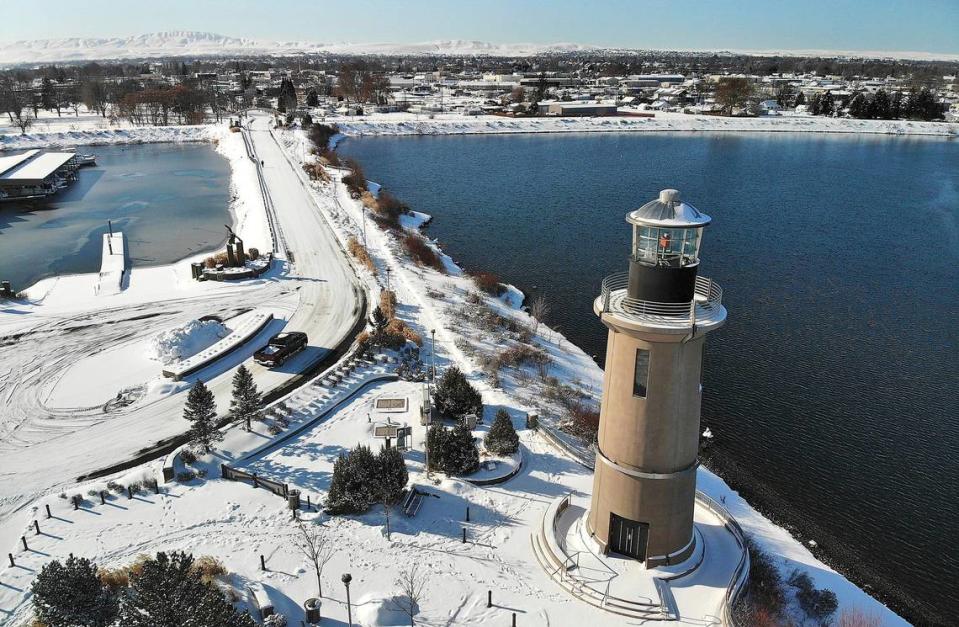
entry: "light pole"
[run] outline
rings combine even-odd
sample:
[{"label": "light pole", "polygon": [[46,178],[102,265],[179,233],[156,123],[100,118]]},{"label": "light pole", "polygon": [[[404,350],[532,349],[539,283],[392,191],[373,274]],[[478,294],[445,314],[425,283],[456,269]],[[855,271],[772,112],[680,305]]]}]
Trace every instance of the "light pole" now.
[{"label": "light pole", "polygon": [[386,271],[386,290],[389,291],[390,289],[390,278],[391,268],[387,267],[385,271]]},{"label": "light pole", "polygon": [[350,585],[352,578],[349,573],[344,573],[341,578],[341,582],[342,581],[346,589],[347,603],[348,617],[348,621],[349,627],[352,627],[351,609],[350,594]]},{"label": "light pole", "polygon": [[435,328],[431,330],[431,361],[430,370],[427,375],[426,379],[427,385],[427,399],[428,403],[426,421],[427,431],[425,443],[426,474],[428,479],[431,475],[431,471],[429,461],[429,432],[431,427],[432,405],[431,384],[435,371]]}]

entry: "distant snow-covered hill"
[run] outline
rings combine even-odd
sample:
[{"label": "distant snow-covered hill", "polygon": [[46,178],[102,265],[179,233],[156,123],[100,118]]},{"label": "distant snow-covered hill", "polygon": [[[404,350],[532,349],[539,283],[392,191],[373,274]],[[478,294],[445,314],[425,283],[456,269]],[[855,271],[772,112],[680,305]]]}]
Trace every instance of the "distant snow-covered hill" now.
[{"label": "distant snow-covered hill", "polygon": [[590,46],[575,44],[494,44],[479,41],[451,40],[409,44],[373,43],[351,43],[329,44],[312,42],[270,41],[231,37],[212,33],[188,31],[171,31],[126,37],[100,38],[70,38],[18,41],[0,45],[0,64],[13,64],[184,56],[242,56],[302,53],[341,53],[393,55],[406,54],[524,56],[546,52],[565,52],[596,49]]},{"label": "distant snow-covered hill", "polygon": [[[8,65],[79,61],[137,59],[166,57],[255,56],[312,53],[368,54],[375,55],[475,55],[518,57],[546,53],[591,52],[640,52],[636,49],[600,47],[571,43],[539,44],[522,43],[498,44],[473,40],[447,40],[419,43],[327,43],[296,41],[272,41],[231,37],[213,33],[189,31],[170,31],[127,37],[97,38],[69,38],[19,41],[0,44],[0,65]],[[959,60],[959,54],[910,52],[799,50],[742,50],[714,51],[689,49],[682,52],[699,53],[778,55],[872,58],[889,57],[902,59],[939,60]]]}]

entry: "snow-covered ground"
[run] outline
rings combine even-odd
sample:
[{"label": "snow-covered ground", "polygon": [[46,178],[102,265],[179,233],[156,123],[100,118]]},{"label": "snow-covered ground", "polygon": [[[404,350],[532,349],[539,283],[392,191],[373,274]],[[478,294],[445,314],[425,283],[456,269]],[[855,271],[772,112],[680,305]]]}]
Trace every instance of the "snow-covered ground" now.
[{"label": "snow-covered ground", "polygon": [[[108,305],[79,289],[74,304],[51,288],[40,302],[0,310],[0,335],[13,328],[31,338],[31,350],[0,369],[0,396],[22,421],[0,423],[5,473],[0,494],[0,540],[20,565],[0,567],[0,619],[15,625],[29,618],[29,583],[43,562],[75,552],[109,567],[129,562],[139,553],[181,549],[222,558],[238,588],[253,580],[264,582],[275,605],[297,623],[302,601],[315,594],[313,577],[294,545],[295,532],[283,499],[241,483],[217,480],[172,484],[164,494],[115,498],[102,507],[97,497],[77,512],[56,493],[75,494],[105,486],[106,480],[74,487],[70,480],[91,464],[87,457],[119,452],[115,439],[138,429],[141,443],[169,430],[171,410],[157,402],[129,414],[105,418],[101,409],[32,414],[43,408],[44,385],[61,377],[63,369],[96,353],[95,343],[122,346],[134,327],[140,339],[183,324],[219,306],[235,316],[246,297],[287,311],[289,318],[326,320],[321,313],[344,305],[332,298],[335,291],[352,297],[351,284],[327,268],[332,252],[316,250],[315,232],[332,228],[339,242],[362,231],[362,209],[340,183],[315,183],[305,195],[300,168],[285,163],[284,150],[296,160],[311,159],[301,132],[280,132],[277,144],[266,130],[253,133],[258,156],[265,158],[267,176],[287,242],[316,274],[269,275],[246,286],[202,286],[211,293],[164,292],[154,284],[147,299],[133,300],[134,275],[123,306]],[[341,548],[325,571],[324,615],[345,622],[346,610],[339,574],[352,572],[355,616],[399,619],[383,599],[397,593],[394,581],[403,567],[417,562],[431,573],[430,591],[422,605],[424,624],[505,624],[515,610],[521,624],[613,624],[611,615],[573,599],[554,584],[531,556],[530,532],[552,500],[570,492],[583,496],[591,489],[591,472],[531,431],[522,430],[524,414],[532,411],[554,428],[561,418],[556,406],[539,394],[541,382],[528,368],[508,369],[495,385],[481,366],[483,358],[515,343],[504,331],[483,326],[490,313],[528,328],[535,325],[526,313],[515,308],[517,293],[504,300],[478,296],[472,281],[445,255],[446,274],[412,265],[402,252],[395,236],[367,224],[367,245],[379,271],[377,279],[363,271],[363,280],[375,291],[388,274],[398,300],[397,315],[429,342],[430,331],[436,329],[435,359],[439,368],[456,363],[483,393],[488,424],[497,408],[507,408],[520,432],[527,462],[519,476],[500,486],[479,488],[454,480],[426,483],[417,451],[407,456],[412,481],[434,493],[416,518],[392,517],[393,539],[384,537],[381,508],[362,516],[330,518],[314,513]],[[382,394],[418,396],[420,385],[400,382],[377,384],[276,450],[241,463],[317,497],[325,490],[334,455],[360,442],[369,443],[371,401]],[[838,595],[841,607],[857,607],[882,617],[884,624],[899,625],[905,622],[826,565],[756,511],[712,473],[701,468],[698,488],[726,505],[748,533],[773,555],[785,573],[799,567]],[[584,352],[543,324],[529,340],[550,357],[549,376],[594,401],[601,390],[602,372]],[[219,461],[236,459],[270,437],[261,431],[230,435],[223,451],[205,462],[213,478]],[[703,605],[684,619],[701,625],[717,612],[711,596],[704,596]],[[223,366],[212,383],[222,400],[230,369],[246,358],[242,353]],[[37,516],[45,535],[28,537],[32,550],[20,551],[16,543]],[[122,482],[159,473],[159,460],[117,476]],[[235,134],[219,141],[243,152]],[[45,502],[55,509],[57,518],[46,520],[42,513]],[[494,607],[486,608],[486,590],[494,590]],[[345,311],[329,323],[334,327],[348,318]],[[260,554],[266,556],[268,571],[259,572]],[[116,323],[89,330],[90,321]],[[317,301],[313,309],[298,306],[304,299]],[[37,472],[38,454],[46,460],[43,473]],[[255,170],[241,186],[255,186]],[[315,283],[330,291],[306,292]],[[471,523],[463,522],[467,504],[471,509]],[[462,527],[467,527],[469,542],[461,543]],[[18,319],[35,318],[28,326]]]},{"label": "snow-covered ground", "polygon": [[[0,303],[0,339],[5,349],[0,374],[0,398],[5,406],[0,418],[0,453],[4,481],[0,482],[0,543],[18,536],[17,527],[29,516],[28,505],[42,494],[74,482],[76,477],[128,459],[145,447],[185,431],[180,392],[201,376],[216,396],[221,413],[226,411],[233,372],[244,361],[264,393],[292,381],[304,367],[321,359],[351,335],[352,326],[362,315],[361,298],[349,260],[325,225],[324,218],[266,128],[251,132],[251,143],[266,163],[263,174],[276,224],[285,234],[285,246],[272,270],[258,278],[235,283],[197,282],[190,277],[190,259],[168,266],[132,268],[125,288],[115,295],[95,293],[96,273],[46,279],[26,290],[26,299]],[[227,322],[253,309],[272,313],[275,319],[254,339],[181,383],[161,378],[159,364],[146,356],[147,343],[158,333],[213,314]],[[242,135],[221,127],[204,127],[231,164],[235,229],[247,244],[268,252],[271,239],[254,163],[247,155]],[[268,369],[253,363],[250,356],[269,336],[285,327],[307,331],[311,344],[280,368]],[[285,259],[285,249],[297,252],[295,265]]]},{"label": "snow-covered ground", "polygon": [[519,133],[597,132],[650,132],[673,131],[702,132],[802,132],[901,135],[921,135],[959,137],[959,123],[892,120],[863,120],[802,115],[790,115],[749,118],[737,118],[665,112],[657,112],[654,118],[634,117],[551,117],[518,118],[488,115],[470,116],[450,113],[429,115],[408,113],[374,113],[363,116],[327,116],[324,120],[336,123],[346,136],[389,135],[500,134]]}]

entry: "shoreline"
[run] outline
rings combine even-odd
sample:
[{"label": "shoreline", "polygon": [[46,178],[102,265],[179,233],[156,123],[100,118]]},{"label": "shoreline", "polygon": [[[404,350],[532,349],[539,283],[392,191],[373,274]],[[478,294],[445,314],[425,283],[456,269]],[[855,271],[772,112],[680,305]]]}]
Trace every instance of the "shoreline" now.
[{"label": "shoreline", "polygon": [[[85,132],[99,135],[100,131],[78,131],[70,134],[74,146],[160,144],[165,143],[208,142],[216,154],[226,160],[230,170],[229,183],[230,198],[227,204],[231,228],[246,242],[248,238],[261,252],[272,251],[272,243],[266,223],[267,217],[260,198],[254,173],[251,183],[249,172],[243,173],[244,165],[249,169],[253,168],[246,155],[243,142],[234,140],[232,146],[227,144],[233,135],[240,135],[230,132],[222,123],[189,127],[184,139],[179,127],[155,127],[147,130],[161,129],[159,134],[150,134],[151,139],[123,134],[126,130],[118,132],[111,140],[98,143],[87,143]],[[224,235],[215,246],[186,253],[173,261],[153,264],[130,265],[128,272],[131,278],[130,284],[121,294],[133,287],[132,279],[135,271],[170,272],[180,274],[188,271],[190,263],[201,260],[221,250],[228,238]],[[51,294],[61,280],[68,282],[80,282],[93,281],[98,273],[94,271],[55,274],[42,277],[15,291],[24,295],[29,300],[40,303]],[[0,153],[7,148],[2,142],[4,136],[0,136]],[[53,147],[61,144],[42,144]],[[34,136],[38,142],[42,136]]]},{"label": "shoreline", "polygon": [[751,118],[739,118],[676,113],[658,113],[652,118],[614,116],[600,117],[511,117],[487,115],[469,116],[454,114],[436,114],[430,117],[405,113],[372,114],[366,116],[348,117],[317,117],[317,122],[335,123],[346,137],[442,135],[500,135],[530,133],[639,133],[643,132],[734,133],[807,133],[858,136],[915,137],[959,139],[959,122],[929,122],[906,120],[867,120],[805,116],[774,116]]},{"label": "shoreline", "polygon": [[[808,551],[813,557],[845,578],[863,593],[910,622],[936,620],[935,614],[931,617],[925,615],[928,611],[909,604],[894,589],[894,585],[884,581],[877,575],[855,566],[857,557],[837,555],[837,551],[828,547],[833,544],[828,533],[818,534],[818,525],[805,519],[779,495],[770,492],[769,488],[760,482],[754,481],[749,473],[737,468],[732,470],[729,463],[722,463],[723,454],[714,452],[702,455],[704,468],[740,496],[749,507],[773,525],[787,534],[791,541]],[[464,270],[440,244],[430,238],[431,244],[445,257],[459,269]],[[582,348],[574,344],[560,332],[552,330],[552,334],[585,354]],[[516,285],[506,282],[511,278],[504,275],[502,284],[523,293]],[[420,232],[434,220],[432,215],[428,220],[413,230]],[[603,366],[595,363],[595,359],[586,355],[601,373]],[[813,533],[803,532],[810,524],[816,529]],[[749,536],[763,544],[757,534],[750,532]],[[789,575],[789,571],[780,569],[784,580]],[[816,542],[812,546],[807,542],[815,538]],[[346,133],[346,139],[353,135]],[[781,556],[773,553],[774,558]]]}]

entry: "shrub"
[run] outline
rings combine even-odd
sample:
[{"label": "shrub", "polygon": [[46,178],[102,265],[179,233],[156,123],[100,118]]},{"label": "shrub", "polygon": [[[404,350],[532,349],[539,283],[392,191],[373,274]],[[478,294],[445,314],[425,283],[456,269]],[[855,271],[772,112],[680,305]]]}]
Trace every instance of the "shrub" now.
[{"label": "shrub", "polygon": [[335,124],[331,125],[315,123],[308,126],[308,134],[309,138],[313,144],[322,154],[329,151],[329,142],[332,137],[340,133],[340,129]]},{"label": "shrub", "polygon": [[473,274],[473,281],[479,289],[488,294],[494,296],[499,296],[505,292],[506,288],[500,282],[498,276],[490,272],[481,271]]},{"label": "shrub", "polygon": [[326,502],[326,511],[331,514],[356,514],[365,512],[375,503],[393,503],[398,499],[408,480],[408,476],[403,458],[396,449],[384,449],[375,456],[367,446],[359,445],[346,454],[339,456],[335,462],[329,491]]},{"label": "shrub", "polygon": [[388,334],[401,337],[416,344],[418,346],[422,346],[423,341],[421,336],[408,326],[401,320],[394,318],[386,325],[385,332]]},{"label": "shrub", "polygon": [[183,471],[176,474],[176,480],[182,483],[186,482],[191,481],[197,478],[196,473],[192,471]]},{"label": "shrub", "polygon": [[400,222],[400,216],[409,212],[409,207],[403,203],[389,192],[381,190],[379,197],[375,199],[371,207],[374,212],[373,219],[382,227],[392,229],[399,229],[401,225]]},{"label": "shrub", "polygon": [[109,481],[107,484],[108,489],[119,494],[123,494],[125,491],[125,487],[117,482],[113,481]]},{"label": "shrub", "polygon": [[249,259],[258,259],[260,256],[260,251],[255,247],[250,247],[247,251],[247,255]]},{"label": "shrub", "polygon": [[196,455],[193,451],[188,448],[184,448],[180,453],[180,457],[182,461],[186,464],[191,464],[195,463],[197,459]]},{"label": "shrub", "polygon": [[423,236],[410,232],[405,235],[403,239],[403,245],[407,253],[414,262],[420,265],[430,267],[441,272],[445,272],[445,268],[440,257]]},{"label": "shrub", "polygon": [[192,567],[192,571],[200,575],[201,580],[205,583],[211,583],[216,577],[226,575],[227,571],[224,565],[218,560],[211,556],[202,556],[194,560]]},{"label": "shrub", "polygon": [[112,569],[98,568],[98,576],[102,584],[109,589],[115,591],[125,588],[129,585],[129,572],[126,567]]},{"label": "shrub", "polygon": [[796,588],[796,598],[802,610],[810,617],[818,621],[822,622],[833,614],[839,606],[835,593],[827,589],[817,589],[808,573],[794,568],[787,581],[790,585]]},{"label": "shrub", "polygon": [[349,190],[352,196],[359,198],[364,191],[368,191],[367,183],[363,169],[359,162],[354,159],[346,159],[343,164],[351,171],[341,179]]},{"label": "shrub", "polygon": [[584,441],[591,442],[595,440],[599,430],[600,414],[599,410],[583,403],[579,402],[574,402],[568,407],[567,416],[562,426],[563,430],[584,440]]},{"label": "shrub", "polygon": [[879,627],[882,623],[879,617],[871,614],[867,614],[857,608],[847,608],[842,611],[836,623],[836,627]]},{"label": "shrub", "polygon": [[479,457],[471,431],[464,421],[459,423],[451,430],[439,425],[431,427],[428,433],[428,439],[430,468],[439,470],[449,475],[467,475],[476,471],[479,466]]},{"label": "shrub", "polygon": [[377,269],[375,264],[364,245],[358,241],[355,237],[351,236],[348,241],[348,249],[351,254],[375,276],[377,273]]},{"label": "shrub", "polygon": [[754,611],[761,610],[773,616],[779,616],[785,604],[785,597],[782,580],[779,571],[768,554],[751,541],[748,541],[748,547],[750,558],[749,587],[748,602]]},{"label": "shrub", "polygon": [[62,563],[56,560],[45,564],[31,585],[32,601],[36,618],[43,623],[52,627],[71,625],[105,626],[113,624],[117,614],[118,598],[115,592],[103,584],[99,578],[96,565],[87,559],[71,556]]},{"label": "shrub", "polygon": [[388,319],[394,319],[396,312],[396,304],[397,302],[395,294],[392,290],[383,290],[380,294],[380,302],[379,306],[384,316]]},{"label": "shrub", "polygon": [[516,452],[519,442],[519,438],[509,414],[505,409],[499,409],[496,414],[492,424],[484,439],[485,448],[492,453],[499,455],[510,455]]},{"label": "shrub", "polygon": [[550,356],[542,349],[524,344],[518,344],[504,349],[497,357],[498,365],[512,367],[516,368],[527,364],[538,365],[545,365],[550,363]]},{"label": "shrub", "polygon": [[319,158],[321,163],[334,167],[340,167],[340,161],[339,157],[336,152],[328,149],[324,149],[319,151]]},{"label": "shrub", "polygon": [[460,419],[469,414],[482,415],[483,408],[481,395],[468,381],[458,367],[452,366],[446,370],[437,383],[434,394],[434,401],[440,411],[451,417]]},{"label": "shrub", "polygon": [[264,627],[287,627],[288,623],[287,619],[284,615],[280,614],[273,614],[265,618],[263,622]]}]

